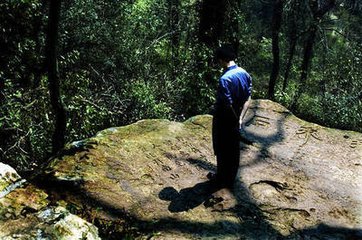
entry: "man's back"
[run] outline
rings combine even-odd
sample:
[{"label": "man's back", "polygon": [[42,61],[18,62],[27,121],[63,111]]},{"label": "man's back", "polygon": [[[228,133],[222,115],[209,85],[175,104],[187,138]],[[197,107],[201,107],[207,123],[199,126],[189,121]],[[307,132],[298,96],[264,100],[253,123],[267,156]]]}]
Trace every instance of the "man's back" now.
[{"label": "man's back", "polygon": [[234,65],[227,68],[224,72],[219,81],[219,86],[217,96],[217,107],[228,107],[231,105],[237,112],[248,99],[251,94],[252,83],[250,75],[243,69],[237,66],[238,65]]}]

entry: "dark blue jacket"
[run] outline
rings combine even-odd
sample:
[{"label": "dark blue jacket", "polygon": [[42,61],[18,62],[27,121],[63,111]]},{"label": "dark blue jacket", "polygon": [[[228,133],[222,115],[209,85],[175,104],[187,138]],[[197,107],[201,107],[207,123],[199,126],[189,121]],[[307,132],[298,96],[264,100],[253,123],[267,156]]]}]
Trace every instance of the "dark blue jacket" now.
[{"label": "dark blue jacket", "polygon": [[216,109],[221,108],[230,108],[231,105],[236,113],[240,114],[242,108],[244,104],[248,99],[251,95],[252,85],[252,79],[250,75],[243,69],[237,66],[238,65],[233,65],[225,70],[219,81],[219,84],[217,94],[216,105]]}]

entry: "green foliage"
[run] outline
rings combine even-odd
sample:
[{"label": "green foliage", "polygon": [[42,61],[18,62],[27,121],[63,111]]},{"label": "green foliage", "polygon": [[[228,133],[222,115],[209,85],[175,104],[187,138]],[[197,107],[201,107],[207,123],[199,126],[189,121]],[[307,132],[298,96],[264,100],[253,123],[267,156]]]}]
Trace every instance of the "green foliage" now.
[{"label": "green foliage", "polygon": [[41,67],[42,57],[40,53],[42,43],[44,43],[44,38],[41,30],[44,26],[44,22],[43,6],[41,1],[33,0],[24,1],[16,0],[7,0],[0,3],[0,92],[0,161],[9,163],[21,170],[25,168],[31,168],[35,158],[42,159],[46,154],[48,147],[48,133],[51,127],[43,118],[44,114],[48,110],[46,97],[44,97],[47,93],[46,88],[40,87],[41,77]]},{"label": "green foliage", "polygon": [[[214,102],[218,79],[222,72],[212,62],[213,50],[199,41],[198,36],[200,1],[179,1],[178,6],[171,6],[178,1],[126,0],[105,1],[85,0],[63,0],[58,51],[62,99],[67,109],[67,124],[66,141],[73,141],[88,137],[107,127],[123,125],[145,118],[164,118],[181,120],[197,114],[209,113]],[[48,82],[43,67],[48,4],[38,0],[8,0],[0,2],[0,82],[0,142],[0,161],[9,162],[19,170],[31,169],[48,156],[54,121],[49,103]],[[295,111],[301,117],[327,126],[362,131],[362,91],[362,78],[361,15],[360,10],[341,5],[321,21],[315,45],[312,66]],[[218,42],[234,42],[239,48],[237,62],[253,76],[253,98],[266,98],[272,62],[270,24],[272,14],[271,1],[262,2],[244,0],[227,2],[233,4],[226,13],[224,34]],[[276,100],[289,108],[299,88],[300,71],[304,42],[311,19],[306,5],[301,4],[297,12],[294,5],[300,1],[286,2],[284,10],[284,20],[280,36],[281,71],[276,88]],[[288,57],[293,19],[298,19],[294,26],[299,34],[286,90],[282,91],[282,83]],[[177,10],[177,16],[171,16],[171,7]]]},{"label": "green foliage", "polygon": [[321,116],[325,117],[324,118],[325,125],[333,126],[337,126],[343,129],[355,129],[361,132],[362,128],[361,126],[362,112],[362,103],[361,99],[357,99],[347,95],[336,96],[332,94],[326,94],[322,100],[323,110]]},{"label": "green foliage", "polygon": [[283,105],[287,107],[291,106],[290,105],[293,101],[299,85],[294,82],[293,82],[289,84],[287,89],[284,91],[280,88],[283,88],[279,85],[278,84],[277,89],[275,95],[275,100]]},{"label": "green foliage", "polygon": [[[362,127],[362,120],[360,116],[362,106],[360,100],[362,96],[361,92],[362,82],[361,56],[362,52],[360,35],[358,35],[362,28],[356,25],[356,21],[361,21],[361,14],[352,13],[351,7],[341,5],[336,7],[330,15],[326,15],[325,19],[321,21],[314,46],[313,59],[307,82],[300,86],[300,67],[303,55],[303,50],[307,27],[311,20],[308,15],[304,5],[300,5],[298,12],[293,12],[290,3],[286,3],[284,13],[286,19],[282,30],[289,35],[291,30],[296,30],[298,38],[295,55],[293,60],[286,90],[282,92],[282,85],[286,62],[289,56],[289,41],[288,36],[283,36],[284,32],[280,33],[281,65],[281,70],[275,96],[277,101],[289,108],[294,101],[297,93],[301,88],[303,94],[297,101],[297,105],[294,113],[303,118],[326,126],[361,131]],[[258,82],[254,82],[254,96],[261,97],[267,97],[268,79],[268,73],[262,74],[263,70],[259,68],[257,73],[253,75],[258,77]],[[266,39],[260,42],[258,53],[254,55],[260,64],[255,64],[270,71],[268,64],[272,61],[267,59],[270,53]],[[297,21],[294,26],[290,24],[294,16]],[[298,29],[291,29],[293,27]]]},{"label": "green foliage", "polygon": [[141,119],[154,118],[170,118],[171,109],[166,102],[161,101],[157,100],[158,97],[154,87],[142,81],[140,81],[130,84],[129,89],[127,92],[129,96],[130,103],[127,112],[131,117],[130,121],[136,121]]},{"label": "green foliage", "polygon": [[215,99],[215,93],[217,85],[217,80],[221,72],[217,71],[212,65],[212,57],[213,55],[212,50],[202,45],[197,45],[188,49],[188,54],[184,56],[183,63],[179,67],[178,75],[173,83],[172,90],[172,95],[176,97],[173,103],[173,108],[180,117],[184,119],[197,114],[204,113],[208,113]]},{"label": "green foliage", "polygon": [[[20,171],[35,167],[39,162],[32,159],[42,160],[46,157],[47,152],[50,148],[48,139],[51,137],[52,120],[49,116],[49,106],[48,93],[46,85],[46,77],[40,86],[34,90],[30,90],[17,89],[16,91],[6,92],[5,96],[4,103],[1,107],[1,133],[2,137],[0,153],[2,161],[17,167]],[[12,81],[6,81],[5,89],[9,89],[14,88]]]},{"label": "green foliage", "polygon": [[22,1],[18,0],[14,1],[7,0],[0,3],[0,44],[1,48],[0,55],[0,67],[2,74],[5,79],[12,79],[13,83],[24,87],[31,85],[35,81],[40,59],[38,54],[40,50],[40,42],[44,41],[40,34],[43,18],[41,1],[36,0]]}]

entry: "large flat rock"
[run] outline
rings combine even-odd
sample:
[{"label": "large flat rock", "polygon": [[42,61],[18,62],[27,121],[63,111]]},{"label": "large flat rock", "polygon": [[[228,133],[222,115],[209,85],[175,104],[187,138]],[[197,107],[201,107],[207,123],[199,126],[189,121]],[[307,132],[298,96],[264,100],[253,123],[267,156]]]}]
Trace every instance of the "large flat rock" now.
[{"label": "large flat rock", "polygon": [[98,224],[109,237],[131,235],[138,238],[169,239],[312,239],[357,239],[362,237],[362,181],[361,177],[362,151],[362,133],[332,129],[309,123],[297,118],[282,106],[270,101],[260,100],[252,102],[242,134],[239,178],[234,189],[230,191],[223,189],[214,192],[205,176],[210,171],[214,171],[216,167],[211,144],[211,127],[212,117],[207,115],[194,117],[183,123],[173,122],[165,120],[144,120],[128,126],[107,129],[98,133],[95,137],[69,144],[59,156],[53,159],[42,176],[53,190],[50,194],[55,195]]}]

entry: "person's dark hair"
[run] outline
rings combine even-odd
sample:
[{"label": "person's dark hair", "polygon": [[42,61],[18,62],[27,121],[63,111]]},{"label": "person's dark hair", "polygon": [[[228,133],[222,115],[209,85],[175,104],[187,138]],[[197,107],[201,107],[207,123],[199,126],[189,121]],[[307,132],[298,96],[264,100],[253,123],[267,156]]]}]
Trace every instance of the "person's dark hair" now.
[{"label": "person's dark hair", "polygon": [[232,61],[236,59],[236,54],[233,48],[230,44],[226,44],[216,49],[215,54],[215,56],[216,60],[220,60],[219,59],[223,60],[227,62]]}]

